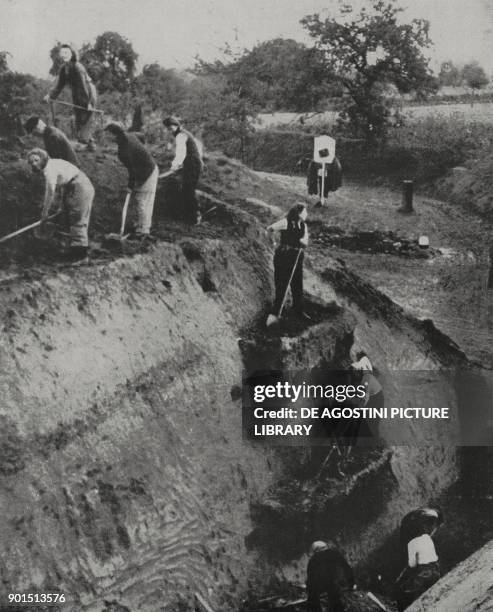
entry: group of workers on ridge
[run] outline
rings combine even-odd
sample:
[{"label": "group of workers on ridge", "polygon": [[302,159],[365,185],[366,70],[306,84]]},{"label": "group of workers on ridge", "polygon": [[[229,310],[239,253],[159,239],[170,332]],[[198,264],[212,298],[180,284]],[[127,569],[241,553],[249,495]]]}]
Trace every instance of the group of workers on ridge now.
[{"label": "group of workers on ridge", "polygon": [[[63,253],[66,260],[73,262],[85,260],[88,252],[88,232],[95,191],[89,177],[81,170],[77,155],[70,141],[60,128],[48,125],[39,116],[32,116],[23,124],[27,133],[33,133],[42,137],[44,148],[34,148],[27,154],[27,160],[32,170],[44,174],[45,188],[41,216],[42,225],[49,217],[56,199],[57,188],[61,192],[63,220],[68,227],[68,249]],[[111,122],[104,129],[116,143],[118,148],[118,158],[128,171],[127,192],[130,198],[129,204],[135,207],[137,218],[135,229],[128,239],[142,240],[149,236],[159,175],[159,169],[154,159],[136,134],[126,131],[119,123]],[[203,166],[201,143],[182,127],[179,120],[170,116],[163,119],[163,125],[175,140],[176,148],[170,171],[166,175],[172,177],[179,189],[182,216],[189,223],[196,224],[200,222],[200,215],[195,192]],[[77,59],[75,51],[68,45],[62,45],[59,52],[62,63],[54,89],[45,97],[45,101],[53,103],[66,85],[71,89],[77,139],[91,150],[95,150],[91,131],[92,117],[95,111],[96,89],[83,65]]]}]

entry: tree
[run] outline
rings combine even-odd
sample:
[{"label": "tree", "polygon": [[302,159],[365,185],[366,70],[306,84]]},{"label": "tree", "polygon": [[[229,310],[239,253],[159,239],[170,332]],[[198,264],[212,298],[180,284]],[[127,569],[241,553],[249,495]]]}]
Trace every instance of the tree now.
[{"label": "tree", "polygon": [[0,74],[6,73],[9,69],[8,65],[8,61],[7,57],[11,54],[6,51],[0,51]]},{"label": "tree", "polygon": [[462,78],[465,84],[473,90],[478,90],[482,88],[488,84],[489,80],[484,70],[477,61],[472,61],[464,66],[462,70]]},{"label": "tree", "polygon": [[117,32],[107,31],[97,37],[94,44],[85,44],[80,51],[80,60],[84,65],[95,82],[99,92],[114,91],[124,92],[129,89],[131,81],[134,77],[138,55],[134,50],[131,43]]},{"label": "tree", "polygon": [[[260,109],[258,102],[249,96],[249,82],[245,76],[239,77],[237,69],[237,63],[241,56],[232,52],[228,46],[225,50],[226,61],[218,60],[208,63],[198,59],[194,72],[199,78],[194,84],[192,99],[188,105],[188,113],[192,108],[200,111],[207,119],[203,126],[207,123],[210,131],[216,131],[226,140],[237,139],[239,145],[234,153],[244,162],[246,157],[246,142],[249,135],[253,130],[253,120]],[[210,115],[200,110],[200,106],[207,102],[209,105]],[[201,98],[193,95],[200,91]]]},{"label": "tree", "polygon": [[255,111],[240,90],[231,87],[226,76],[221,74],[200,74],[190,83],[189,93],[182,106],[182,117],[191,128],[207,142],[208,147],[213,149],[218,148],[223,150],[228,154],[246,160],[246,145],[248,137],[253,131],[253,120],[255,116]]},{"label": "tree", "polygon": [[364,136],[369,142],[384,139],[390,124],[390,101],[386,95],[387,86],[394,85],[400,93],[415,92],[419,98],[436,89],[437,84],[429,69],[423,50],[431,46],[428,20],[414,19],[407,23],[399,23],[398,17],[402,9],[396,5],[396,0],[370,0],[368,9],[363,7],[357,15],[351,5],[343,4],[339,18],[330,17],[322,21],[318,14],[306,16],[301,22],[316,41],[317,48],[323,52],[327,72],[346,89],[347,95],[341,115],[342,123],[348,125],[353,133]]},{"label": "tree", "polygon": [[174,69],[165,69],[155,62],[153,64],[145,65],[141,74],[135,78],[132,84],[132,91],[136,100],[146,105],[150,105],[151,110],[161,110],[168,113],[176,113],[181,106],[187,94],[187,85],[184,79]]},{"label": "tree", "polygon": [[230,79],[236,83],[237,87],[241,87],[251,103],[266,111],[296,111],[300,112],[314,110],[319,103],[332,93],[322,53],[317,49],[307,47],[303,44],[290,39],[277,38],[260,44],[236,58],[229,68]]},{"label": "tree", "polygon": [[7,58],[10,54],[5,51],[0,51],[0,133],[3,135],[12,135],[21,131],[21,115],[24,114],[38,112],[43,108],[42,97],[44,85],[41,81],[30,75],[14,72],[9,69]]},{"label": "tree", "polygon": [[460,86],[462,79],[461,71],[459,67],[449,60],[449,61],[442,62],[439,73],[438,77],[438,81],[441,86]]}]

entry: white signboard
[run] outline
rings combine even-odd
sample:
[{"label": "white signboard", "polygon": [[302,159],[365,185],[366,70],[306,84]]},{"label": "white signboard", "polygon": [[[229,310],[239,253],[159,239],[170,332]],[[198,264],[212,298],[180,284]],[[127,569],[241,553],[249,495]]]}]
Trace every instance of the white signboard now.
[{"label": "white signboard", "polygon": [[335,156],[336,141],[331,136],[324,135],[314,137],[314,151],[313,160],[318,163],[333,163]]}]

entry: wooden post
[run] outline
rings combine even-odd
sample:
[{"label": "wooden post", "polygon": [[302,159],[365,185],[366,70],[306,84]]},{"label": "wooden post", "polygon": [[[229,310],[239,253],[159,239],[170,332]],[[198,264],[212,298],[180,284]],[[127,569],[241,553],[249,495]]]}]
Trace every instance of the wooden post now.
[{"label": "wooden post", "polygon": [[400,211],[406,213],[410,213],[414,212],[413,205],[413,180],[404,180],[402,183],[402,206]]},{"label": "wooden post", "polygon": [[325,162],[322,162],[322,167],[321,186],[320,201],[322,206],[325,206],[325,194],[324,196],[325,188],[325,174],[326,166]]}]

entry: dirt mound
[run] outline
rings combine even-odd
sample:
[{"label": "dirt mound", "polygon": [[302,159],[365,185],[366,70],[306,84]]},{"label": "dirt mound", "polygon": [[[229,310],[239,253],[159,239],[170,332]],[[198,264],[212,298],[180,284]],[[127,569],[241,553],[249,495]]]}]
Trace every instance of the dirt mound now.
[{"label": "dirt mound", "polygon": [[[269,181],[258,177],[244,166],[220,154],[209,154],[206,158],[205,168],[198,187],[204,195],[199,196],[199,204],[204,217],[204,226],[192,229],[180,221],[180,213],[172,180],[159,182],[155,205],[153,234],[156,238],[171,241],[182,235],[196,235],[201,237],[220,238],[231,232],[241,235],[252,223],[239,220],[240,211],[234,216],[223,206],[214,201],[227,199],[229,203],[240,207],[257,188],[272,205],[294,202],[295,196],[287,190],[279,190]],[[121,256],[122,252],[120,248],[109,249],[103,239],[105,234],[119,231],[122,209],[127,183],[127,172],[119,161],[113,148],[102,148],[96,153],[80,152],[81,169],[88,175],[95,187],[96,192],[89,233],[93,261]],[[3,236],[38,220],[44,191],[43,178],[32,173],[23,159],[26,151],[18,144],[15,150],[7,148],[0,164],[0,188],[2,196],[0,204],[0,224]],[[58,257],[53,239],[49,242],[37,240],[31,232],[0,245],[0,267],[5,268],[17,264],[27,267],[38,266],[51,268]],[[160,167],[166,169],[169,165],[169,155],[157,149],[151,149]],[[135,210],[128,210],[127,231],[131,230],[135,221]],[[56,228],[63,231],[62,221],[56,220]],[[122,251],[132,255],[132,248]]]},{"label": "dirt mound", "polygon": [[448,612],[452,611],[469,612],[486,612],[493,608],[493,592],[491,580],[493,572],[493,540],[464,561],[436,583],[432,587],[407,609],[408,612],[419,612],[423,610],[433,610],[433,612]]},{"label": "dirt mound", "polygon": [[440,253],[437,249],[421,248],[416,240],[400,237],[396,233],[389,231],[385,232],[379,231],[360,231],[349,233],[338,227],[325,224],[320,221],[312,221],[308,223],[312,242],[319,245],[334,246],[351,251],[359,251],[369,253],[386,253],[410,258],[427,259]]},{"label": "dirt mound", "polygon": [[461,205],[472,211],[491,218],[493,211],[493,155],[483,159],[477,160],[472,160],[465,166],[453,168],[446,177],[437,182],[436,189],[439,196]]}]

